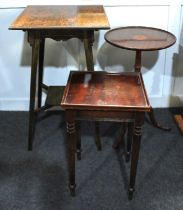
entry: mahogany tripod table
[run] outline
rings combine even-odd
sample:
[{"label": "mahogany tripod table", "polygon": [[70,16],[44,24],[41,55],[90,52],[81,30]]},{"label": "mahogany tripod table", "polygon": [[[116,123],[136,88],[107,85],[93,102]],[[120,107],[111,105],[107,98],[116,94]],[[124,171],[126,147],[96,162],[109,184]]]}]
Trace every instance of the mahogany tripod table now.
[{"label": "mahogany tripod table", "polygon": [[[110,30],[105,34],[105,40],[110,44],[119,48],[127,49],[128,50],[132,50],[136,52],[135,62],[134,69],[135,67],[135,72],[141,72],[141,65],[142,67],[141,60],[142,52],[145,51],[154,51],[158,50],[165,49],[173,45],[176,41],[176,37],[171,33],[167,31],[155,28],[150,27],[136,26],[131,26],[127,27],[121,27]],[[160,125],[156,120],[154,114],[153,109],[151,106],[151,110],[148,114],[153,125],[158,128],[168,131],[172,129],[166,128]]]},{"label": "mahogany tripod table", "polygon": [[[51,107],[56,105],[60,105],[60,102],[64,88],[65,87],[56,87],[52,86],[48,87],[47,85],[43,83],[44,50],[45,46],[45,39],[50,38],[57,41],[63,40],[64,41],[73,38],[77,38],[84,42],[87,70],[93,71],[94,69],[92,47],[94,40],[94,31],[102,29],[109,29],[109,25],[107,17],[104,10],[103,6],[99,5],[91,6],[57,6],[48,6],[28,6],[17,18],[12,24],[9,29],[26,31],[28,34],[28,41],[32,48],[31,75],[30,94],[29,117],[28,142],[28,150],[32,150],[33,139],[35,123],[35,115],[40,111],[45,110]],[[43,90],[47,91],[47,98],[44,106],[42,106],[42,92]],[[36,105],[36,95],[38,99],[38,103]]]}]

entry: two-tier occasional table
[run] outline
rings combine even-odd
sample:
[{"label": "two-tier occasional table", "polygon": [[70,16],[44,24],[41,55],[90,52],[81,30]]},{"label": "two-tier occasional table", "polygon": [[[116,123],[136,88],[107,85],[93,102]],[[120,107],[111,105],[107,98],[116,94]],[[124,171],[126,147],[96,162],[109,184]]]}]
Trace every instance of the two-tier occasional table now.
[{"label": "two-tier occasional table", "polygon": [[[134,69],[135,67],[135,72],[140,72],[141,70],[141,60],[142,52],[145,51],[154,51],[158,50],[165,49],[173,45],[176,41],[176,37],[171,33],[167,31],[155,28],[150,27],[136,26],[131,26],[127,27],[121,27],[113,29],[109,31],[105,34],[105,40],[110,44],[119,48],[127,49],[128,50],[132,50],[136,52],[135,62]],[[162,126],[156,121],[152,107],[151,106],[151,111],[148,113],[151,121],[154,126],[164,130],[170,130],[170,128],[166,128]]]},{"label": "two-tier occasional table", "polygon": [[[28,149],[31,150],[35,124],[35,114],[39,111],[44,110],[58,103],[59,106],[60,100],[59,94],[61,97],[63,90],[63,86],[59,91],[58,87],[47,87],[43,82],[43,75],[44,51],[45,39],[49,38],[53,39],[57,41],[62,40],[67,40],[71,38],[78,38],[84,42],[87,69],[93,72],[94,68],[92,49],[92,45],[94,41],[94,30],[109,29],[109,25],[107,17],[104,10],[103,6],[99,5],[91,6],[45,6],[28,6],[12,24],[9,29],[16,30],[22,30],[28,32],[28,41],[32,48],[31,76],[30,95],[29,118],[28,143]],[[43,107],[41,103],[42,97],[42,91],[43,89],[48,91],[46,103]],[[35,103],[36,101],[36,91],[37,89],[38,102],[37,107]],[[57,100],[53,99],[53,94],[57,95]],[[38,81],[38,84],[35,82]]]}]

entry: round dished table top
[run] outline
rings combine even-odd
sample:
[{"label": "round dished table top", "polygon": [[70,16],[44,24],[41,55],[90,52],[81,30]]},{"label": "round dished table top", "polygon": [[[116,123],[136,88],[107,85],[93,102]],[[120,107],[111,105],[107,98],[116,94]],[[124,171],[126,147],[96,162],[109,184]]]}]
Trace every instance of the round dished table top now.
[{"label": "round dished table top", "polygon": [[173,45],[176,41],[176,37],[171,33],[167,31],[161,29],[149,27],[139,26],[131,26],[127,27],[121,27],[112,29],[108,31],[105,35],[105,40],[112,45],[113,45],[117,47],[126,49],[130,50],[149,51],[159,50],[167,48]]}]

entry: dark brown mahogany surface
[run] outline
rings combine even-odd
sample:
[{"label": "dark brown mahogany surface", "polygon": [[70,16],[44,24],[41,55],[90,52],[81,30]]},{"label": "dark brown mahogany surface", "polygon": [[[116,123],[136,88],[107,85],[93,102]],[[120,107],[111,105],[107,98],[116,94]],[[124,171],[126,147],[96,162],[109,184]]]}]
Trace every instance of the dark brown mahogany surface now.
[{"label": "dark brown mahogany surface", "polygon": [[[134,66],[135,72],[141,72],[142,63],[142,52],[145,51],[151,51],[164,49],[169,47],[173,45],[176,41],[176,37],[171,33],[167,31],[161,29],[149,27],[139,26],[131,26],[127,27],[121,27],[110,30],[105,34],[105,40],[110,44],[119,48],[127,49],[136,51],[135,61],[135,65]],[[155,118],[154,113],[152,108],[151,106],[151,111],[149,112],[149,116],[152,123],[155,127],[162,129],[166,131],[170,131],[172,129],[164,127],[158,123],[156,119]]]},{"label": "dark brown mahogany surface", "polygon": [[82,119],[104,121],[128,122],[131,126],[128,137],[129,146],[127,146],[128,152],[131,156],[131,163],[129,187],[128,194],[129,192],[129,199],[132,199],[135,185],[135,181],[139,156],[141,135],[141,128],[144,122],[144,117],[145,113],[150,111],[150,107],[140,72],[118,73],[113,74],[104,72],[85,72],[81,72],[71,72],[67,83],[61,103],[62,108],[64,108],[67,127],[67,134],[69,165],[69,186],[71,194],[75,196],[75,161],[76,145],[77,147],[77,155],[81,156],[81,148],[80,136],[78,139],[78,131],[76,122],[78,119]]},{"label": "dark brown mahogany surface", "polygon": [[150,51],[164,49],[169,47],[173,45],[176,41],[176,37],[171,33],[167,31],[155,28],[139,26],[133,26],[129,27],[122,27],[113,29],[106,33],[105,37],[106,41],[113,45],[117,47],[123,48],[131,50]]},{"label": "dark brown mahogany surface", "polygon": [[71,72],[66,89],[64,97],[63,96],[62,106],[67,106],[76,108],[89,109],[103,109],[122,110],[120,109],[127,110],[133,109],[138,110],[143,110],[149,108],[149,104],[146,100],[146,95],[145,91],[140,84],[142,83],[142,79],[138,73],[117,73],[95,72]]}]

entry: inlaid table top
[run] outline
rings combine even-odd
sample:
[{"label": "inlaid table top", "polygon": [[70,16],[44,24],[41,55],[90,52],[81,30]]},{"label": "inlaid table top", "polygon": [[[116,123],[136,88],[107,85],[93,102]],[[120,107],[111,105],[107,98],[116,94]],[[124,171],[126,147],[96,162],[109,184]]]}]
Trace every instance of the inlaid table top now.
[{"label": "inlaid table top", "polygon": [[107,32],[105,36],[105,40],[109,43],[117,47],[132,50],[137,50],[148,51],[164,49],[169,47],[173,45],[176,41],[176,37],[171,33],[167,31],[155,28],[150,27],[136,26],[130,26],[128,27],[124,27],[116,28]]},{"label": "inlaid table top", "polygon": [[135,72],[135,73],[130,72],[128,73],[113,73],[99,72],[101,71],[95,72],[82,72],[74,71],[70,73],[68,81],[61,104],[64,108],[85,109],[101,109],[99,108],[106,109],[121,110],[122,107],[124,111],[132,109],[135,110],[144,110],[148,111],[149,107],[149,104],[141,76],[141,74]]},{"label": "inlaid table top", "polygon": [[109,23],[103,7],[103,6],[99,5],[85,6],[70,5],[62,6],[49,5],[45,6],[27,6],[25,9],[12,24],[9,29],[20,30],[43,29],[58,29],[65,28],[72,29],[76,28],[83,29],[109,29]]}]

